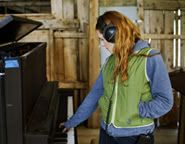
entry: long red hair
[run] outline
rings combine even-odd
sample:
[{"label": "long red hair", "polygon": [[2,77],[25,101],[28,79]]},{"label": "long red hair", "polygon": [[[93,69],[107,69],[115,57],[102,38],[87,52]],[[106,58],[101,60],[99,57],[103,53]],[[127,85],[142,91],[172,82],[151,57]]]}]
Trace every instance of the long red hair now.
[{"label": "long red hair", "polygon": [[[128,18],[122,14],[116,11],[109,11],[100,16],[103,18],[105,24],[108,25],[110,24],[116,27],[115,44],[113,51],[114,55],[115,53],[116,60],[113,78],[115,79],[116,76],[120,74],[121,76],[122,81],[123,81],[127,80],[128,76],[127,69],[128,71],[128,58],[131,53],[136,41],[142,38],[139,30],[137,26]],[[96,28],[98,30],[101,32],[102,32],[101,25],[99,22],[100,21],[97,21]]]}]

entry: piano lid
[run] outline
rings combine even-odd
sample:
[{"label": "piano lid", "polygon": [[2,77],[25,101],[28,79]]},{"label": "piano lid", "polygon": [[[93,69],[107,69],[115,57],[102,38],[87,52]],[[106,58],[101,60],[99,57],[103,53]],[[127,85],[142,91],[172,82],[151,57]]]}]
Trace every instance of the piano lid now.
[{"label": "piano lid", "polygon": [[173,88],[178,91],[182,94],[185,95],[185,83],[184,85],[185,81],[185,71],[179,70],[178,71],[170,72],[169,74],[171,82]]},{"label": "piano lid", "polygon": [[11,15],[8,16],[4,18],[5,19],[0,20],[0,45],[3,44],[9,43],[11,42],[15,42],[19,40],[37,28],[43,24],[40,22],[29,19],[24,18]]}]

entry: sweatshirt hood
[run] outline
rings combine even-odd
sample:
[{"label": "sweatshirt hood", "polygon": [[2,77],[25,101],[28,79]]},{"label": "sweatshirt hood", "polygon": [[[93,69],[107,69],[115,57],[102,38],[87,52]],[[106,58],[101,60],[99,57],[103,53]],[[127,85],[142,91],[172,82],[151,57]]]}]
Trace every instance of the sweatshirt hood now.
[{"label": "sweatshirt hood", "polygon": [[138,51],[144,48],[150,47],[148,42],[143,40],[138,40],[135,45],[133,49],[134,52]]}]

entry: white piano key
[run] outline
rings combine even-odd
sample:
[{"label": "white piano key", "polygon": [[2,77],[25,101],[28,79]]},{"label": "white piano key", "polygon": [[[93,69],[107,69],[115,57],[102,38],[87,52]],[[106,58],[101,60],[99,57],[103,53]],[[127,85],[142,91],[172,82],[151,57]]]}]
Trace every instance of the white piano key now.
[{"label": "white piano key", "polygon": [[[73,108],[73,97],[72,96],[68,96],[68,111],[67,109],[68,114],[68,118],[70,118],[73,114],[74,113]],[[74,128],[71,128],[68,132],[67,136],[68,138],[68,143],[66,144],[75,144],[75,139]]]}]

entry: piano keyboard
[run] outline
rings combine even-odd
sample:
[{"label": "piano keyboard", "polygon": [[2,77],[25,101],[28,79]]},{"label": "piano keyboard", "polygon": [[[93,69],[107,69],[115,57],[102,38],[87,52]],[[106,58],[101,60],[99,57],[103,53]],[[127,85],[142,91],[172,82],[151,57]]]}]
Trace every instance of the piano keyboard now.
[{"label": "piano keyboard", "polygon": [[[67,133],[62,133],[61,129],[56,130],[56,132],[54,138],[54,144],[77,144],[75,136],[75,128],[71,128]],[[72,116],[74,112],[73,107],[73,96],[72,96],[67,95],[66,97],[66,94],[62,94],[61,98],[62,104],[62,108],[65,107],[66,107],[66,109],[62,109],[61,112],[59,111],[60,114],[61,113],[66,117],[58,118],[60,119],[58,123],[59,124],[61,122],[65,121]]]},{"label": "piano keyboard", "polygon": [[[73,114],[74,113],[73,108],[73,98],[74,97],[70,96],[68,98],[68,112],[67,115],[69,119]],[[75,144],[75,140],[74,142],[75,138],[74,133],[74,128],[72,128],[68,131],[67,135],[68,139],[68,143],[66,144]]]}]

